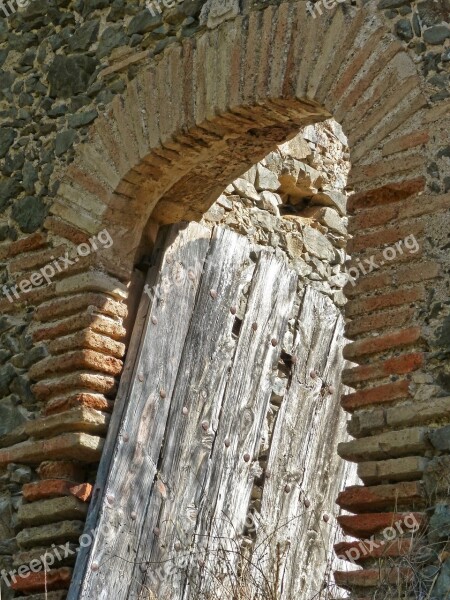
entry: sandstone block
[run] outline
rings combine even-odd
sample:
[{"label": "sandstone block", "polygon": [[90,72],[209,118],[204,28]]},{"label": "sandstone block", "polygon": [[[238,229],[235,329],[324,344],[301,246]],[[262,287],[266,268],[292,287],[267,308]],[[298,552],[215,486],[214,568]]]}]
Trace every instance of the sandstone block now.
[{"label": "sandstone block", "polygon": [[372,460],[386,459],[411,455],[421,455],[431,448],[428,438],[428,428],[417,427],[398,431],[388,432],[373,436],[341,443],[338,446],[338,453],[340,457],[353,462],[360,462]]},{"label": "sandstone block", "polygon": [[64,521],[41,526],[24,529],[17,534],[17,542],[21,548],[27,549],[39,546],[49,546],[53,543],[57,544],[64,543],[68,541],[77,542],[82,534],[84,529],[84,522],[76,520],[74,521]]},{"label": "sandstone block", "polygon": [[79,500],[73,496],[67,496],[46,500],[42,500],[27,504],[23,504],[19,507],[18,514],[18,524],[23,527],[30,527],[52,523],[60,521],[77,520],[82,520],[87,515],[87,504]]}]

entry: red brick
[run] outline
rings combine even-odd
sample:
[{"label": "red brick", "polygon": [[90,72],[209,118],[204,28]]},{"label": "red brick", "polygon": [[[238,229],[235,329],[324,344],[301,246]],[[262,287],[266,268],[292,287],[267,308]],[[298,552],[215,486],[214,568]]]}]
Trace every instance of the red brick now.
[{"label": "red brick", "polygon": [[87,483],[82,484],[71,487],[70,493],[77,498],[85,502],[89,501],[92,495],[93,488],[92,484]]},{"label": "red brick", "polygon": [[360,335],[375,330],[386,330],[394,327],[396,328],[411,323],[416,312],[414,308],[400,308],[402,309],[391,311],[386,311],[362,316],[348,321],[345,326],[345,331],[346,335],[350,340]]},{"label": "red brick", "polygon": [[402,539],[398,538],[390,541],[386,540],[377,540],[375,549],[375,544],[371,544],[363,541],[347,542],[341,542],[334,545],[334,550],[338,558],[349,560],[353,557],[353,561],[360,563],[375,558],[407,556],[413,550],[413,539]]},{"label": "red brick", "polygon": [[84,369],[115,375],[121,374],[122,366],[122,361],[98,352],[91,350],[80,350],[61,355],[47,357],[32,366],[29,371],[29,377],[33,380],[41,380],[53,374],[57,374],[61,372],[74,371]]},{"label": "red brick", "polygon": [[84,480],[85,471],[79,464],[65,461],[46,461],[41,463],[37,469],[37,472],[41,479],[66,479],[78,483]]},{"label": "red brick", "polygon": [[347,305],[347,316],[352,316],[364,313],[368,313],[386,308],[391,308],[424,300],[426,296],[424,285],[419,285],[414,287],[405,289],[400,289],[394,292],[373,296],[361,299],[352,299]]},{"label": "red brick", "polygon": [[43,233],[37,232],[10,244],[8,250],[8,256],[12,257],[25,252],[31,251],[36,249],[41,248],[46,244],[47,240],[47,236]]},{"label": "red brick", "polygon": [[398,255],[400,253],[395,244],[402,241],[409,236],[414,235],[417,239],[424,230],[424,223],[404,224],[400,223],[388,228],[388,227],[379,228],[375,232],[366,234],[356,234],[354,238],[349,241],[347,248],[349,253],[354,253],[363,250],[381,248],[386,245],[392,246]]},{"label": "red brick", "polygon": [[355,185],[362,182],[367,182],[372,179],[374,180],[385,177],[393,176],[398,177],[400,173],[407,172],[417,172],[424,168],[425,164],[425,160],[423,154],[410,154],[399,161],[397,157],[391,160],[385,160],[367,165],[359,165],[352,168],[349,177],[349,185]]},{"label": "red brick", "polygon": [[26,484],[22,487],[23,498],[28,502],[33,502],[37,500],[54,498],[57,497],[71,495],[71,487],[76,485],[74,481],[70,481],[58,478],[59,479],[45,479],[37,482]]},{"label": "red brick", "polygon": [[52,399],[44,406],[44,415],[47,416],[58,413],[64,412],[76,407],[83,406],[110,413],[114,406],[114,402],[107,399],[101,394],[80,393],[65,397]]},{"label": "red brick", "polygon": [[343,383],[350,386],[353,384],[365,381],[380,379],[387,377],[394,374],[400,375],[412,372],[424,365],[424,353],[416,352],[417,353],[406,354],[388,359],[382,362],[350,368],[343,371],[342,378]]},{"label": "red brick", "polygon": [[385,144],[382,151],[382,155],[386,156],[412,148],[422,145],[427,144],[429,140],[429,135],[428,131],[423,130],[423,131],[416,132],[401,136],[390,141]]},{"label": "red brick", "polygon": [[108,375],[78,372],[61,376],[56,379],[48,379],[40,381],[32,386],[32,390],[35,396],[39,400],[47,400],[53,396],[60,395],[78,388],[91,392],[97,392],[103,394],[114,394],[116,390],[117,386],[115,378]]},{"label": "red brick", "polygon": [[387,204],[396,203],[412,196],[425,189],[426,181],[424,177],[421,177],[400,182],[394,182],[366,191],[354,194],[348,199],[347,209],[350,213],[359,208],[368,208]]},{"label": "red brick", "polygon": [[401,205],[398,208],[398,218],[401,220],[420,216],[428,214],[435,214],[441,211],[448,211],[450,208],[450,193],[437,196],[421,196],[415,200]]},{"label": "red brick", "polygon": [[412,327],[384,335],[386,336],[366,338],[350,344],[345,347],[343,353],[345,358],[350,360],[359,357],[378,353],[395,348],[404,347],[413,344],[421,339],[421,327]]},{"label": "red brick", "polygon": [[126,330],[118,323],[101,315],[91,314],[85,314],[72,316],[62,320],[55,324],[49,325],[36,329],[33,334],[34,341],[40,341],[57,338],[61,337],[70,333],[81,329],[90,328],[94,331],[105,334],[119,341],[126,336]]},{"label": "red brick", "polygon": [[337,585],[345,588],[360,587],[368,588],[377,587],[383,583],[394,584],[398,584],[399,579],[404,580],[413,578],[415,572],[411,569],[407,568],[392,567],[387,569],[365,569],[354,571],[335,571],[334,574],[335,581]]},{"label": "red brick", "polygon": [[114,300],[104,294],[92,292],[88,292],[68,297],[56,298],[37,307],[34,316],[35,320],[43,322],[75,314],[88,309],[92,310],[96,308],[104,315],[114,317],[125,318],[128,314],[128,310],[126,304]]},{"label": "red brick", "polygon": [[46,571],[45,570],[35,573],[28,571],[28,576],[26,573],[24,577],[17,577],[16,582],[11,582],[11,588],[16,591],[29,592],[37,592],[47,590],[69,589],[72,573],[72,569],[68,567],[61,567],[63,568]]},{"label": "red brick", "polygon": [[355,515],[341,515],[336,518],[343,531],[347,535],[366,539],[397,523],[411,522],[411,515],[422,527],[427,521],[426,514],[417,512],[407,513],[384,512],[382,513],[374,513]]},{"label": "red brick", "polygon": [[36,252],[22,254],[9,262],[9,269],[12,274],[26,271],[35,270],[51,262],[55,259],[62,256],[64,257],[68,246],[60,245],[59,246],[50,248]]},{"label": "red brick", "polygon": [[361,210],[349,219],[349,225],[348,229],[350,234],[356,234],[361,231],[375,227],[380,226],[396,219],[398,215],[398,207],[395,205],[382,205],[374,209]]},{"label": "red brick", "polygon": [[364,390],[357,391],[343,396],[341,400],[341,405],[345,411],[352,411],[366,406],[383,404],[391,402],[401,399],[408,399],[411,395],[409,389],[410,381],[404,380]]},{"label": "red brick", "polygon": [[391,510],[400,507],[424,506],[426,503],[426,497],[420,481],[413,482],[402,482],[394,484],[373,486],[352,486],[347,488],[338,495],[337,504],[346,511],[357,513],[372,512],[387,509]]},{"label": "red brick", "polygon": [[354,297],[361,294],[373,291],[380,290],[385,287],[391,287],[424,281],[438,277],[440,270],[440,265],[434,262],[430,261],[428,262],[415,263],[402,268],[398,267],[388,272],[382,272],[378,271],[374,273],[360,278],[354,286],[350,283],[345,286],[344,291],[347,297]]}]

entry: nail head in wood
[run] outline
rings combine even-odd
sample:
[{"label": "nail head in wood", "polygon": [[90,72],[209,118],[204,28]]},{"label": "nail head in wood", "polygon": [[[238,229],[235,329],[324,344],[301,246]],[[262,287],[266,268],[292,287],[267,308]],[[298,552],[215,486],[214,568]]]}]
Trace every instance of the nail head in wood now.
[{"label": "nail head in wood", "polygon": [[230,447],[231,443],[229,439],[227,439],[229,438],[225,439],[224,443],[226,448]]},{"label": "nail head in wood", "polygon": [[139,373],[138,378],[138,379],[141,383],[142,381],[143,383],[144,377],[143,373]]},{"label": "nail head in wood", "polygon": [[93,562],[91,565],[91,570],[94,571],[98,571],[99,569],[99,564],[97,562]]},{"label": "nail head in wood", "polygon": [[132,520],[136,520],[137,518],[137,513],[134,511],[130,513],[132,514],[130,515]]},{"label": "nail head in wood", "polygon": [[335,388],[333,386],[329,386],[327,391],[329,395],[333,395],[335,391]]},{"label": "nail head in wood", "polygon": [[210,292],[210,296],[214,299],[216,299],[218,294],[217,295],[217,291],[213,289],[211,289]]},{"label": "nail head in wood", "polygon": [[167,395],[165,390],[163,389],[161,389],[159,393],[161,398],[164,399],[165,399]]},{"label": "nail head in wood", "polygon": [[304,502],[304,506],[307,508],[309,508],[311,503],[310,502],[308,499],[305,499]]},{"label": "nail head in wood", "polygon": [[313,379],[316,379],[317,378],[317,374],[313,369],[310,373],[310,377]]},{"label": "nail head in wood", "polygon": [[182,414],[185,415],[189,414],[188,413],[188,409],[185,405],[182,410]]},{"label": "nail head in wood", "polygon": [[284,488],[284,492],[287,493],[289,493],[291,490],[291,486],[288,484],[286,484]]},{"label": "nail head in wood", "polygon": [[230,309],[231,314],[234,315],[236,314],[237,310],[238,309],[234,306],[233,305]]},{"label": "nail head in wood", "polygon": [[255,331],[257,330],[258,326],[258,325],[255,321],[252,325],[252,330]]},{"label": "nail head in wood", "polygon": [[158,323],[158,319],[154,316],[152,316],[151,319],[152,324],[155,325]]},{"label": "nail head in wood", "polygon": [[272,338],[271,341],[272,346],[275,346],[273,347],[277,346],[278,342],[278,340],[276,338]]},{"label": "nail head in wood", "polygon": [[209,427],[209,422],[205,420],[205,421],[202,422],[201,426],[204,431],[207,431]]},{"label": "nail head in wood", "polygon": [[323,516],[323,521],[326,523],[328,523],[330,519],[329,515],[325,513]]},{"label": "nail head in wood", "polygon": [[244,461],[246,462],[249,462],[251,457],[249,453],[245,453],[243,459],[244,457]]}]

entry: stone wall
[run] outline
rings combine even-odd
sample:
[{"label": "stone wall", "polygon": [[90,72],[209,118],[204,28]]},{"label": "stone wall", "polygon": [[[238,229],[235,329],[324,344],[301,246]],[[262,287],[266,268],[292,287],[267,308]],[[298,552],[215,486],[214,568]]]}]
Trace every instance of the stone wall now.
[{"label": "stone wall", "polygon": [[[43,429],[50,440],[34,446],[33,466],[62,454],[53,421],[32,420],[41,409],[61,427],[63,413],[78,406],[78,421],[63,426],[77,435],[64,439],[64,455],[96,462],[107,423],[92,416],[88,409],[110,412],[130,327],[125,306],[133,268],[146,251],[145,228],[149,218],[163,222],[200,218],[228,185],[301,128],[334,115],[347,135],[352,168],[349,182],[355,190],[349,205],[353,267],[373,256],[380,265],[383,250],[413,234],[421,247],[417,253],[404,252],[346,287],[349,347],[345,355],[360,366],[343,376],[357,390],[342,400],[351,415],[349,430],[358,439],[340,448],[340,454],[357,463],[368,487],[345,491],[339,502],[358,513],[343,529],[364,536],[377,532],[395,508],[416,509],[430,517],[445,541],[448,510],[446,425],[449,421],[448,327],[449,89],[449,22],[447,2],[384,0],[321,10],[323,15],[309,18],[303,2],[182,2],[153,19],[141,2],[34,2],[26,8],[0,21],[0,235],[1,285],[11,286],[106,228],[116,242],[110,250],[84,257],[53,278],[51,284],[23,293],[19,302],[0,297],[0,387],[5,424],[0,461],[5,468],[3,512],[10,514],[10,491],[15,505],[20,488],[33,473],[20,465],[16,446]],[[331,212],[282,199],[282,223],[295,223],[280,243],[300,253],[297,264],[310,279],[341,303],[339,280],[330,281],[298,245],[297,232],[318,239],[317,232],[337,246],[329,220]],[[339,582],[354,587],[356,596],[370,596],[381,575],[368,557],[362,575],[338,575]],[[309,211],[302,219],[316,218],[314,233],[294,219],[299,205]],[[437,599],[447,581],[448,561],[442,563],[435,589]],[[225,195],[209,216],[230,220]],[[86,473],[73,473],[61,464],[61,473],[76,483],[87,481]],[[255,206],[272,207],[279,201],[266,193]],[[245,224],[254,207],[236,202]],[[310,182],[314,173],[302,166],[300,182]],[[70,536],[78,537],[81,520],[74,519]],[[299,160],[312,169],[322,170],[305,158]],[[293,184],[287,177],[284,183],[287,196]],[[46,479],[54,472],[40,469]]]}]

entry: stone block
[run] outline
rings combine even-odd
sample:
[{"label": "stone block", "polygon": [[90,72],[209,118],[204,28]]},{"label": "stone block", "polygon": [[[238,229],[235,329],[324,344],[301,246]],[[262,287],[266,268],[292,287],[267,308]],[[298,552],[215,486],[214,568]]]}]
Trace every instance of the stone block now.
[{"label": "stone block", "polygon": [[82,534],[84,529],[84,522],[76,520],[74,521],[64,521],[41,526],[24,529],[17,534],[17,542],[19,546],[24,549],[28,549],[38,546],[49,546],[53,543],[57,544],[62,543],[66,543],[67,541],[78,542],[79,538]]},{"label": "stone block", "polygon": [[19,508],[17,516],[19,526],[24,527],[31,527],[53,523],[60,521],[76,520],[80,520],[84,519],[87,513],[87,504],[72,496],[60,497],[47,500],[42,500],[31,503],[22,504]]},{"label": "stone block", "polygon": [[374,460],[386,459],[411,455],[423,455],[426,451],[431,449],[431,445],[428,438],[428,428],[418,428],[404,429],[404,430],[388,432],[347,442],[343,442],[338,445],[338,454],[344,459],[355,462],[360,462]]}]

